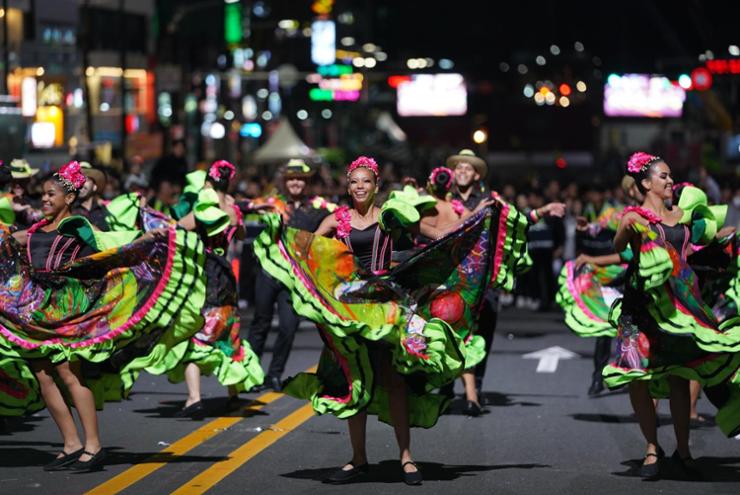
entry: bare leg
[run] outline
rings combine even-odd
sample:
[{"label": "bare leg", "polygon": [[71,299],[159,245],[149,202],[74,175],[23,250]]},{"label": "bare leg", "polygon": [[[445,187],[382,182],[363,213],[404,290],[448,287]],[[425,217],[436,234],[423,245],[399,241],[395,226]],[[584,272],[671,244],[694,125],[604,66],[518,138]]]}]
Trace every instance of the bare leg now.
[{"label": "bare leg", "polygon": [[697,410],[697,404],[698,400],[701,390],[701,386],[698,381],[692,380],[688,383],[690,383],[690,418],[696,420],[703,421],[705,418],[700,417]]},{"label": "bare leg", "polygon": [[473,401],[476,405],[480,406],[475,380],[475,376],[473,370],[467,370],[462,374],[462,379],[464,386],[467,401]]},{"label": "bare leg", "polygon": [[187,364],[185,371],[185,379],[188,390],[188,398],[185,403],[184,408],[201,401],[200,382],[200,370],[196,364],[191,362]]},{"label": "bare leg", "polygon": [[[71,396],[78,414],[80,418],[85,435],[85,451],[94,454],[98,452],[101,448],[95,403],[92,391],[83,384],[83,380],[81,374],[79,361],[71,363],[69,362],[64,362],[56,366],[56,370],[63,381]],[[90,460],[91,456],[84,454],[80,457],[80,461],[84,462]]]},{"label": "bare leg", "polygon": [[688,381],[679,377],[672,376],[669,378],[670,386],[670,408],[673,421],[677,444],[676,450],[677,450],[682,459],[690,457],[689,440],[689,433],[690,411],[691,403],[689,385]]},{"label": "bare leg", "polygon": [[[389,393],[389,406],[391,419],[393,423],[394,431],[399,449],[400,461],[402,465],[413,460],[410,450],[410,433],[407,390],[405,381],[403,376],[396,372],[388,362],[387,368],[383,370],[383,381]],[[417,468],[412,464],[408,464],[402,467],[406,473],[416,472]],[[474,378],[471,372],[471,378],[474,386]]]},{"label": "bare leg", "polygon": [[231,385],[227,387],[227,389],[229,398],[238,398],[238,392],[235,385]]},{"label": "bare leg", "polygon": [[366,446],[366,431],[367,413],[363,411],[353,416],[348,419],[348,427],[353,454],[351,462],[343,467],[344,470],[349,470],[353,468],[367,463]]},{"label": "bare leg", "polygon": [[[647,442],[646,454],[656,454],[658,445],[657,438],[657,416],[655,406],[649,394],[648,385],[648,381],[634,381],[629,384],[629,391],[631,403],[637,417],[642,432]],[[645,456],[644,464],[647,465],[657,462],[657,457],[653,455]]]},{"label": "bare leg", "polygon": [[73,417],[63,397],[52,376],[52,364],[46,360],[41,361],[33,361],[32,364],[33,369],[40,386],[42,396],[51,415],[62,435],[64,444],[63,452],[56,457],[60,457],[65,453],[69,454],[80,449],[82,445]]}]

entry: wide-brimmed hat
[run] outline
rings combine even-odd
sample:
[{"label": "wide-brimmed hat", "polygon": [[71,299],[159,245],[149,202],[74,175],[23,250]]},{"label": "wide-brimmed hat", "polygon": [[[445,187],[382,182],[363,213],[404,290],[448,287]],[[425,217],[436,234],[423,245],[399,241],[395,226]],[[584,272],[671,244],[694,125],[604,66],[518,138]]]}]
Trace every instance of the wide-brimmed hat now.
[{"label": "wide-brimmed hat", "polygon": [[473,151],[469,149],[463,149],[458,154],[447,157],[446,164],[449,168],[454,169],[458,163],[465,162],[473,166],[476,171],[480,176],[481,179],[485,178],[487,174],[487,166],[484,160],[479,157],[477,157]]},{"label": "wide-brimmed hat", "polygon": [[39,172],[39,169],[35,169],[31,167],[27,160],[23,159],[13,159],[10,164],[11,172],[13,179],[26,179],[31,177],[35,175]]},{"label": "wide-brimmed hat", "polygon": [[99,169],[95,168],[88,162],[82,161],[84,162],[80,162],[81,171],[85,177],[90,179],[96,184],[97,188],[99,194],[102,194],[105,188],[107,181],[107,177],[104,171]]},{"label": "wide-brimmed hat", "polygon": [[313,176],[315,172],[303,159],[291,159],[287,164],[284,171],[283,176],[285,180],[292,179],[307,179]]}]

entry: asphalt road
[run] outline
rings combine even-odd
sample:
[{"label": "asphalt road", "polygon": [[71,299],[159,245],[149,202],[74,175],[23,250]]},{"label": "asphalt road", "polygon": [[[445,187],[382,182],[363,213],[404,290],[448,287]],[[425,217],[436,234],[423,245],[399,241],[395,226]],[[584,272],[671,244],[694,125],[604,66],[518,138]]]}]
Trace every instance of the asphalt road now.
[{"label": "asphalt road", "polygon": [[[185,384],[171,385],[162,377],[142,376],[128,401],[109,405],[99,414],[103,439],[110,455],[103,471],[80,474],[67,471],[48,473],[40,469],[61,448],[60,437],[46,411],[24,420],[12,420],[0,436],[0,494],[131,494],[342,493],[373,494],[382,493],[509,494],[656,494],[740,494],[740,440],[726,439],[716,427],[703,427],[692,430],[692,450],[708,482],[682,481],[666,461],[665,478],[649,483],[631,475],[643,453],[643,442],[625,393],[615,392],[588,399],[593,342],[570,335],[557,314],[506,310],[502,313],[484,387],[489,413],[477,419],[460,414],[462,404],[458,401],[433,429],[412,431],[412,449],[426,480],[420,488],[402,484],[392,429],[371,418],[368,423],[368,453],[372,467],[367,478],[348,486],[326,486],[320,480],[351,457],[345,423],[331,416],[314,417],[306,404],[280,394],[242,394],[243,404],[236,412],[226,413],[226,391],[212,378],[203,379],[204,398],[209,414],[202,422],[171,417],[186,397]],[[315,366],[322,344],[311,325],[303,323],[287,368],[289,374]],[[549,365],[522,355],[557,345],[576,354],[572,358],[559,360],[554,372],[536,372]],[[660,441],[669,455],[675,446],[667,403],[661,403]],[[706,400],[699,401],[699,412],[711,416],[714,410]],[[247,316],[243,328],[252,320]]]}]

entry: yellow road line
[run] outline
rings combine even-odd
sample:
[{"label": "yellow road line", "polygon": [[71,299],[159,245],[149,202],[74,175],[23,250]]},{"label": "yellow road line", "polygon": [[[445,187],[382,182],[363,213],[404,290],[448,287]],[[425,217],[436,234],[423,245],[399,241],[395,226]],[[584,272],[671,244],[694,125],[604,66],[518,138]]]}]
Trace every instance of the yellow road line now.
[{"label": "yellow road line", "polygon": [[313,416],[313,409],[309,402],[274,425],[272,429],[264,431],[254,438],[229,454],[229,458],[213,465],[174,491],[171,495],[199,495],[204,493],[248,461],[309,419]]},{"label": "yellow road line", "polygon": [[[176,456],[182,455],[223,431],[225,429],[241,421],[244,417],[221,417],[211,421],[177,441],[141,463],[135,465],[123,472],[89,491],[84,495],[113,495],[118,493],[168,464]],[[256,398],[251,405],[247,405],[244,412],[257,411],[284,395],[280,393],[268,392]]]}]

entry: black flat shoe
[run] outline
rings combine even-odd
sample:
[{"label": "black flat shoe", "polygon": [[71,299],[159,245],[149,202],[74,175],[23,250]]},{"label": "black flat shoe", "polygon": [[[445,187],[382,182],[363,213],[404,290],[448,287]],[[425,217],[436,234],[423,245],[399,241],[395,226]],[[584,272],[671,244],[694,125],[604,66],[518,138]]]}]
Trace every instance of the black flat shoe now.
[{"label": "black flat shoe", "polygon": [[599,379],[600,380],[594,380],[588,390],[588,395],[589,397],[593,397],[598,395],[605,390],[604,389],[603,381]]},{"label": "black flat shoe", "polygon": [[[423,477],[417,465],[414,461],[408,461],[403,463],[401,467],[403,475],[403,480],[405,484],[413,486],[416,485],[422,485]],[[410,464],[417,468],[417,470],[413,472],[406,472],[404,468]]]},{"label": "black flat shoe", "polygon": [[98,468],[102,467],[102,462],[106,456],[105,450],[102,448],[95,454],[85,451],[81,454],[86,454],[92,456],[88,461],[80,461],[79,459],[73,464],[70,467],[71,470],[80,472],[91,471]]},{"label": "black flat shoe", "polygon": [[281,392],[282,390],[282,383],[279,377],[271,376],[265,378],[265,383],[267,386],[267,388],[271,389],[276,392]]},{"label": "black flat shoe", "polygon": [[340,468],[334,471],[329,477],[324,480],[325,483],[334,484],[344,484],[352,481],[363,475],[368,473],[369,469],[369,465],[367,463],[357,466],[355,466],[351,461],[346,464],[353,466],[352,469],[346,470]]},{"label": "black flat shoe", "polygon": [[[652,479],[656,478],[659,474],[659,460],[654,463],[650,464],[642,464],[639,469],[639,477],[647,479]],[[658,455],[653,453],[648,453],[645,457],[646,460],[649,457],[654,457],[658,458]]]},{"label": "black flat shoe", "polygon": [[176,412],[173,416],[179,418],[188,417],[195,418],[204,416],[205,409],[202,401],[198,401]]},{"label": "black flat shoe", "polygon": [[85,448],[81,448],[74,452],[68,454],[62,451],[62,456],[55,459],[49,463],[43,466],[43,471],[54,471],[59,470],[68,466],[78,460],[83,453]]},{"label": "black flat shoe", "polygon": [[471,417],[478,417],[483,414],[484,410],[481,406],[473,401],[468,400],[464,412],[465,414]]},{"label": "black flat shoe", "polygon": [[676,465],[686,479],[693,481],[702,481],[704,478],[701,472],[698,468],[695,461],[692,457],[682,458],[678,452],[676,450],[671,457],[671,462]]},{"label": "black flat shoe", "polygon": [[659,471],[659,463],[661,458],[662,460],[665,456],[665,451],[659,446],[658,446],[655,453],[649,453],[645,455],[645,460],[649,457],[655,457],[659,460],[652,464],[641,464],[639,471],[639,476],[643,478],[649,479],[658,477]]}]

